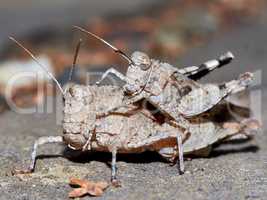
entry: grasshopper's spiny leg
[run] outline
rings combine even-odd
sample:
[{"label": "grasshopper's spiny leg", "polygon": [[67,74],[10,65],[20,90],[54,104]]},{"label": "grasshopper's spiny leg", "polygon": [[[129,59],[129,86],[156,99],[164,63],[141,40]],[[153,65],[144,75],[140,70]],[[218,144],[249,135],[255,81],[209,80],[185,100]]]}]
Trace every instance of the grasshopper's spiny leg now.
[{"label": "grasshopper's spiny leg", "polygon": [[45,136],[37,139],[34,144],[33,147],[31,155],[31,162],[28,168],[20,170],[19,169],[15,169],[14,173],[29,173],[33,172],[35,168],[36,160],[37,150],[40,145],[52,143],[63,143],[63,137],[61,136]]},{"label": "grasshopper's spiny leg", "polygon": [[111,181],[114,186],[119,186],[119,183],[117,179],[117,168],[116,164],[117,156],[117,150],[115,149],[113,150],[112,151],[112,155],[111,170]]},{"label": "grasshopper's spiny leg", "polygon": [[183,174],[184,172],[185,167],[184,166],[183,150],[182,138],[180,134],[177,134],[177,142],[178,150],[179,162],[179,166],[178,166],[180,174]]},{"label": "grasshopper's spiny leg", "polygon": [[210,60],[198,66],[195,66],[187,67],[179,70],[177,71],[185,75],[194,80],[198,80],[200,79],[214,70],[228,64],[234,59],[234,55],[230,52],[226,52],[226,53],[222,55],[217,59]]}]

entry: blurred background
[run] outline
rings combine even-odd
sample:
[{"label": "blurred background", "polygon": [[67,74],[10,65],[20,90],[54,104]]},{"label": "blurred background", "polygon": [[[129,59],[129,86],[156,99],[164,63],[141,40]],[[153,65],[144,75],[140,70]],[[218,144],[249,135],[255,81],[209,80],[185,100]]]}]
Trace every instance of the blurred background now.
[{"label": "blurred background", "polygon": [[[127,67],[127,63],[108,48],[98,41],[74,30],[71,25],[79,25],[104,38],[130,55],[135,50],[145,51],[152,57],[169,63],[179,68],[187,66],[200,64],[210,59],[216,58],[223,53],[230,50],[235,54],[236,58],[232,64],[216,71],[202,80],[222,82],[235,78],[241,73],[248,71],[264,70],[266,51],[267,20],[266,9],[267,1],[263,0],[205,0],[201,1],[195,0],[181,0],[173,1],[149,0],[145,1],[139,0],[132,1],[128,0],[94,0],[86,1],[78,0],[74,1],[68,0],[10,0],[8,1],[0,1],[0,80],[1,110],[8,108],[5,103],[5,90],[10,79],[14,74],[24,71],[38,71],[39,69],[22,50],[18,48],[7,37],[11,35],[18,39],[38,57],[57,78],[62,84],[66,83],[73,57],[76,44],[80,37],[84,40],[78,59],[78,67],[74,79],[79,82],[84,82],[83,71],[103,71],[110,67],[113,67],[124,73]],[[38,97],[37,86],[46,82],[45,77],[42,83],[30,78],[15,83],[11,96],[15,101],[17,105],[26,106],[37,103],[42,103],[42,98]],[[52,88],[46,87],[45,94],[51,94],[55,93]],[[263,71],[259,71],[259,77],[263,77]]]}]

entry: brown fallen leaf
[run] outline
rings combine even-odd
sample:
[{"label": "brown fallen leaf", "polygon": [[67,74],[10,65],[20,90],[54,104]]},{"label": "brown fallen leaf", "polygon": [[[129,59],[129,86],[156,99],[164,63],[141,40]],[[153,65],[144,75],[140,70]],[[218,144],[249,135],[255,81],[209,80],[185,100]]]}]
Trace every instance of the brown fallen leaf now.
[{"label": "brown fallen leaf", "polygon": [[92,196],[100,196],[104,193],[102,192],[110,185],[106,182],[95,182],[84,180],[79,179],[75,178],[70,178],[70,183],[68,183],[72,186],[80,186],[80,188],[77,188],[73,190],[69,193],[69,197],[72,198],[81,197],[87,194],[91,195]]}]

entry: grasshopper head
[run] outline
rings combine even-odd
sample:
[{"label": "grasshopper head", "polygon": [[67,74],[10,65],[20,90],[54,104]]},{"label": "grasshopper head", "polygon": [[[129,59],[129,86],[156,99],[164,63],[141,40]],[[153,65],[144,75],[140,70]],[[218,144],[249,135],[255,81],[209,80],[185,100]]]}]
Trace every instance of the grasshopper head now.
[{"label": "grasshopper head", "polygon": [[88,137],[89,131],[95,122],[95,116],[93,111],[92,113],[93,105],[92,107],[93,97],[92,93],[89,87],[81,85],[74,84],[70,84],[65,87],[64,98],[63,103],[64,101],[63,116],[63,123],[64,139],[67,144],[71,147],[75,149],[80,149],[84,146],[86,142]]},{"label": "grasshopper head", "polygon": [[139,51],[135,51],[131,56],[131,60],[133,61],[135,65],[139,67],[140,69],[144,71],[148,70],[151,66],[151,61],[148,55],[144,53]]},{"label": "grasshopper head", "polygon": [[92,103],[93,99],[93,95],[91,91],[90,92],[90,88],[84,85],[73,84],[69,84],[65,87],[64,92],[64,112],[67,113],[72,114],[76,114],[82,111],[83,111],[84,108]]}]

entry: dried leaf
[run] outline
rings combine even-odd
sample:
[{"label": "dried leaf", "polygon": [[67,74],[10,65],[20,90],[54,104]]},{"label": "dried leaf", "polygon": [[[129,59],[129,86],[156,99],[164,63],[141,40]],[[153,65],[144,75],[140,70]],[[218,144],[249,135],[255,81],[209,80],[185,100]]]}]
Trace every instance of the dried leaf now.
[{"label": "dried leaf", "polygon": [[110,185],[106,182],[98,182],[97,181],[96,186],[102,189],[105,189]]},{"label": "dried leaf", "polygon": [[75,178],[71,178],[69,184],[73,186],[80,186],[80,188],[77,188],[70,192],[69,195],[70,198],[74,198],[83,196],[87,194],[91,195],[92,196],[100,196],[103,194],[103,190],[104,190],[110,185],[106,182],[93,182],[85,180],[83,180]]},{"label": "dried leaf", "polygon": [[75,178],[71,178],[70,181],[70,183],[69,184],[73,186],[87,187],[87,185],[89,185],[94,184],[88,181]]}]

